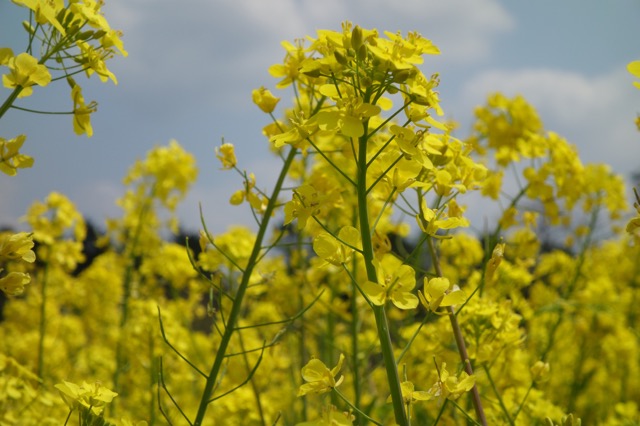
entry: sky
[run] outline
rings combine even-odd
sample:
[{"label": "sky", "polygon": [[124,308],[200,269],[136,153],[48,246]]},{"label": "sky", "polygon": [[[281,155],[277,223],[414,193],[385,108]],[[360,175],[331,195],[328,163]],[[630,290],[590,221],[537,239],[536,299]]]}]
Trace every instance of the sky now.
[{"label": "sky", "polygon": [[[640,111],[640,91],[632,86],[633,77],[625,71],[628,62],[640,59],[640,2],[636,0],[547,0],[525,1],[489,0],[182,0],[107,0],[103,10],[112,28],[121,29],[128,58],[117,57],[107,64],[118,79],[118,85],[80,79],[86,101],[96,100],[100,106],[92,118],[94,137],[75,136],[70,115],[34,115],[12,109],[0,121],[0,136],[8,139],[24,133],[28,137],[22,151],[36,159],[33,169],[21,169],[16,177],[0,176],[0,226],[15,226],[30,204],[53,191],[65,193],[90,220],[102,227],[105,218],[121,215],[114,201],[125,192],[121,182],[130,166],[155,146],[165,145],[174,138],[197,159],[200,177],[177,212],[185,230],[200,229],[198,207],[201,203],[208,228],[216,234],[235,224],[253,223],[247,206],[230,206],[226,200],[243,185],[237,174],[221,170],[213,150],[222,140],[235,144],[240,168],[256,174],[260,188],[270,188],[279,170],[279,160],[272,156],[260,129],[270,121],[251,101],[251,91],[263,85],[283,98],[280,104],[290,106],[291,92],[274,90],[277,81],[268,74],[268,66],[282,61],[285,53],[279,42],[314,35],[317,29],[339,30],[342,21],[349,20],[362,27],[397,32],[417,31],[435,43],[443,53],[427,57],[421,68],[426,75],[437,72],[441,75],[440,97],[446,117],[460,122],[457,137],[464,138],[471,127],[474,107],[483,104],[487,95],[498,90],[509,96],[521,94],[537,108],[547,130],[555,131],[577,146],[584,163],[603,162],[625,177],[640,169],[640,135],[632,122]],[[26,33],[19,22],[28,18],[28,10],[0,0],[0,46],[11,46],[17,54],[26,44]],[[68,111],[72,108],[67,84],[63,81],[44,88],[35,87],[34,94],[15,105],[54,111]],[[0,103],[11,91],[0,86]]]}]

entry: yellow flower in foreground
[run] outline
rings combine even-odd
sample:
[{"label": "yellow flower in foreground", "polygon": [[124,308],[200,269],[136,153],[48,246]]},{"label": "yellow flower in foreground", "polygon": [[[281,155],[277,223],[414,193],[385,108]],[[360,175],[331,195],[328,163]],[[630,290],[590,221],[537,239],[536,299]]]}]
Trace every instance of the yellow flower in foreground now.
[{"label": "yellow flower in foreground", "polygon": [[[24,291],[24,286],[28,284],[31,279],[29,274],[20,272],[10,272],[5,276],[0,279],[0,289],[6,294],[12,296],[16,296],[22,294]],[[0,273],[4,270],[0,267]]]},{"label": "yellow flower in foreground", "polygon": [[423,211],[422,215],[416,215],[417,222],[422,231],[428,235],[436,237],[439,230],[448,230],[460,227],[468,227],[469,223],[468,219],[461,217],[454,217],[448,216],[443,212],[437,213],[439,211],[428,208],[423,199]]},{"label": "yellow flower in foreground", "polygon": [[117,396],[118,394],[104,387],[98,382],[91,384],[84,382],[80,387],[72,382],[62,381],[64,382],[54,385],[59,391],[62,397],[72,411],[79,407],[84,407],[92,410],[95,414],[99,415],[102,411],[105,405],[112,402],[113,398]]},{"label": "yellow flower in foreground", "polygon": [[0,258],[15,260],[20,259],[30,263],[34,262],[36,258],[34,251],[32,249],[34,246],[33,238],[32,234],[24,232],[14,234],[8,233],[0,234]]},{"label": "yellow flower in foreground", "polygon": [[22,90],[18,96],[20,98],[31,95],[33,90],[32,87],[35,84],[42,86],[48,85],[51,80],[51,76],[46,66],[39,64],[36,58],[26,53],[22,53],[15,57],[10,59],[7,64],[11,73],[3,75],[3,85],[8,88],[13,89],[13,88],[22,87]]},{"label": "yellow flower in foreground", "polygon": [[410,292],[415,286],[415,271],[411,266],[402,264],[400,260],[391,254],[385,254],[381,261],[374,260],[377,276],[377,283],[369,281],[365,282],[362,286],[362,290],[373,304],[380,306],[385,304],[387,300],[391,300],[394,305],[401,309],[412,309],[416,308],[419,302],[417,297]]},{"label": "yellow flower in foreground", "polygon": [[280,99],[276,97],[267,89],[261,87],[252,91],[252,100],[263,112],[267,113],[271,113],[275,110],[276,106]]},{"label": "yellow flower in foreground", "polygon": [[31,168],[34,162],[34,159],[28,155],[22,154],[19,151],[26,139],[26,135],[20,135],[15,138],[7,140],[1,137],[0,138],[0,171],[10,176],[17,175],[17,168]]},{"label": "yellow flower in foreground", "polygon": [[[423,391],[415,391],[415,387],[413,383],[409,381],[401,382],[401,390],[403,398],[405,405],[410,405],[417,401],[424,401],[432,399],[432,395],[427,392]],[[386,402],[391,402],[391,395]]]},{"label": "yellow flower in foreground", "polygon": [[453,400],[457,399],[463,394],[473,388],[475,384],[475,376],[469,376],[466,372],[462,372],[459,377],[450,374],[446,369],[446,363],[443,363],[440,372],[440,378],[431,388],[428,392],[433,398],[445,398]]},{"label": "yellow flower in foreground", "polygon": [[340,376],[337,381],[335,378],[341,368],[345,358],[341,353],[337,366],[330,370],[323,362],[317,359],[310,360],[302,369],[302,376],[305,381],[308,382],[300,386],[297,396],[303,396],[309,393],[314,393],[318,394],[327,392],[341,384],[344,379],[344,376]]},{"label": "yellow flower in foreground", "polygon": [[65,7],[64,0],[13,0],[14,3],[31,9],[35,14],[36,22],[40,24],[49,24],[56,28],[62,35],[66,35],[65,29],[63,27],[57,17],[60,11]]},{"label": "yellow flower in foreground", "polygon": [[424,281],[424,287],[423,292],[419,292],[418,295],[423,305],[430,311],[435,312],[439,307],[443,307],[455,305],[463,303],[466,299],[465,293],[461,290],[454,290],[448,293],[447,292],[451,286],[449,280],[443,277],[429,279],[425,276]]},{"label": "yellow flower in foreground", "polygon": [[313,248],[317,255],[328,263],[338,266],[347,262],[352,258],[354,248],[361,250],[360,232],[352,226],[345,226],[339,232],[337,238],[326,232],[322,232],[314,239]]}]

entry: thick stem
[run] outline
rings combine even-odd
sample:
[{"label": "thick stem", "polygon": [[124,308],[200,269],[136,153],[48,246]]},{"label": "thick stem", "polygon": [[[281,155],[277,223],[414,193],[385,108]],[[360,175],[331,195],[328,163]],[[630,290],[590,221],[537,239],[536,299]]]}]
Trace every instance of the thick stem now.
[{"label": "thick stem", "polygon": [[[380,343],[393,405],[396,424],[403,426],[408,426],[408,420],[404,406],[399,375],[396,363],[384,306],[374,306],[373,309]],[[357,173],[357,186],[358,212],[364,259],[368,281],[377,281],[375,268],[373,264],[374,255],[369,220],[367,198],[367,183],[366,179],[367,173],[367,133],[359,138]],[[365,130],[368,123],[364,122]]]},{"label": "thick stem", "polygon": [[[359,361],[359,347],[358,343],[359,327],[359,316],[357,300],[358,296],[358,291],[356,286],[352,283],[351,300],[351,311],[352,315],[351,326],[352,354],[353,385],[354,395],[354,405],[358,406],[360,405],[361,393]],[[353,265],[353,270],[356,271],[356,262],[354,258]]]},{"label": "thick stem", "polygon": [[278,202],[277,198],[280,192],[289,169],[297,152],[297,148],[291,147],[277,181],[268,203],[250,256],[243,274],[242,279],[234,298],[234,302],[227,320],[226,327],[223,334],[204,389],[193,426],[201,426],[213,393],[214,387],[217,382],[220,371],[224,360],[226,356],[226,352],[238,322],[243,305],[243,299],[247,290],[250,278],[253,270],[261,253],[262,243],[265,237],[272,214]]},{"label": "thick stem", "polygon": [[11,107],[13,103],[18,97],[21,92],[22,92],[23,88],[22,86],[17,86],[13,91],[7,98],[0,108],[0,120],[4,115]]}]

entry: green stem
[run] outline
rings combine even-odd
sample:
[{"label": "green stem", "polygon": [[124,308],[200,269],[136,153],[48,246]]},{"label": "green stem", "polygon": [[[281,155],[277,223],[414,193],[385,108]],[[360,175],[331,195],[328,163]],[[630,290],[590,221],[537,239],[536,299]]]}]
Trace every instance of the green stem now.
[{"label": "green stem", "polygon": [[243,305],[243,300],[249,284],[249,280],[256,265],[256,261],[259,257],[261,252],[262,243],[265,237],[272,214],[278,203],[277,199],[280,192],[289,169],[297,153],[297,148],[291,147],[286,159],[266,208],[252,251],[243,274],[241,282],[234,298],[234,302],[227,320],[226,327],[223,334],[204,389],[193,426],[198,426],[202,425],[213,391],[219,375],[226,352],[239,319]]},{"label": "green stem", "polygon": [[23,88],[22,86],[17,86],[13,91],[7,98],[0,108],[0,120],[4,115],[11,107],[13,103],[18,97],[21,92],[22,92]]},{"label": "green stem", "polygon": [[[358,212],[364,259],[368,281],[377,282],[375,266],[373,264],[374,255],[368,214],[367,193],[367,143],[368,137],[366,133],[359,140],[357,167],[357,188]],[[384,306],[374,306],[373,309],[380,343],[393,405],[396,424],[403,426],[408,426],[408,421],[403,400],[399,376],[393,350],[389,328]],[[364,126],[367,130],[368,121],[364,121]]]},{"label": "green stem", "polygon": [[362,411],[354,404],[349,401],[337,388],[333,388],[334,393],[341,399],[351,408],[362,417],[378,426],[382,426],[382,424],[376,421],[367,415]]},{"label": "green stem", "polygon": [[[358,342],[359,330],[359,315],[357,303],[358,297],[358,290],[355,284],[351,283],[351,309],[352,317],[350,325],[351,327],[352,355],[353,386],[354,394],[354,405],[359,406],[360,404],[361,394],[359,360],[359,346]],[[356,271],[356,260],[355,256],[352,263],[354,272]]]},{"label": "green stem", "polygon": [[514,421],[509,414],[509,412],[504,403],[504,402],[490,373],[489,367],[482,365],[485,372],[495,394],[498,400],[498,402],[503,412],[506,417],[508,422],[510,426],[515,426]]}]

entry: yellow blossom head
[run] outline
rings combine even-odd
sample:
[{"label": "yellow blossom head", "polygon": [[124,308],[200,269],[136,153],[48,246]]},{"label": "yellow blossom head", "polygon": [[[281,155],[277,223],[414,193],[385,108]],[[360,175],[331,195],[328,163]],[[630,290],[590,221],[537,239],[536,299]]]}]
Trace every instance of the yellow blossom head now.
[{"label": "yellow blossom head", "polygon": [[280,99],[276,97],[267,89],[263,87],[261,87],[252,91],[252,98],[254,103],[259,106],[262,111],[266,113],[271,113],[275,110],[276,106]]}]

